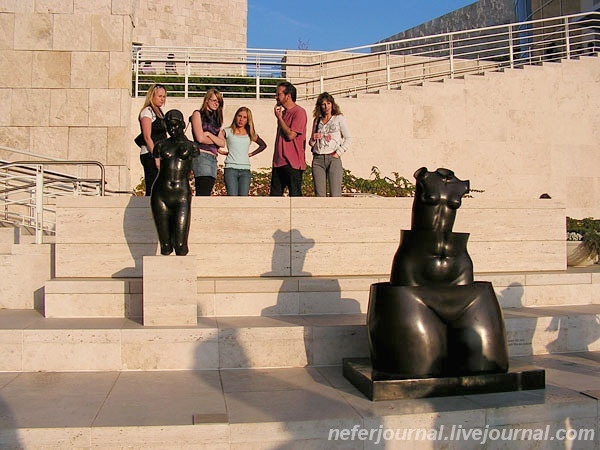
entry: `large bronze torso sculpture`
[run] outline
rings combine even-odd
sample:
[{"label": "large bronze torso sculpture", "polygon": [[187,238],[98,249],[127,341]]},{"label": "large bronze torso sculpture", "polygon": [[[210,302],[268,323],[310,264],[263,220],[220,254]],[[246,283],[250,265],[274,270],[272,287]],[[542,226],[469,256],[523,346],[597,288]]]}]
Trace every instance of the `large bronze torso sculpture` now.
[{"label": "large bronze torso sculpture", "polygon": [[508,368],[508,356],[505,330],[501,310],[490,282],[473,282],[473,265],[467,250],[468,234],[452,232],[456,211],[460,207],[462,198],[469,191],[469,182],[459,180],[449,169],[438,169],[433,173],[422,167],[414,174],[417,182],[413,210],[411,230],[403,230],[401,242],[395,255],[389,283],[372,284],[367,323],[374,379],[397,379],[456,376],[506,372]]}]

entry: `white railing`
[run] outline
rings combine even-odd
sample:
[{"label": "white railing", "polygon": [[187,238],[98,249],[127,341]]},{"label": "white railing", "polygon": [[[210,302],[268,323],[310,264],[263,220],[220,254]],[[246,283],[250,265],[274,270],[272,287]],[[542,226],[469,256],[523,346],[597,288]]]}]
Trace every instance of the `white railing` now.
[{"label": "white railing", "polygon": [[[62,196],[98,195],[105,195],[105,167],[98,161],[66,161],[62,160],[50,161],[16,161],[10,162],[0,161],[0,223],[25,227],[35,231],[35,243],[43,243],[43,234],[55,234],[56,212],[54,205],[55,199]],[[75,166],[79,174],[91,167],[97,168],[99,172],[98,177],[90,177],[76,176],[49,170],[52,166]],[[14,152],[22,153],[26,152],[10,149]]]},{"label": "white railing", "polygon": [[255,98],[273,97],[276,83],[285,79],[297,86],[299,99],[315,98],[322,91],[345,95],[397,88],[403,85],[501,69],[594,54],[600,46],[600,13],[592,12],[572,15],[387,42],[329,52],[252,49],[222,49],[138,46],[133,48],[133,90],[136,97],[143,96],[153,82],[165,84],[170,96],[202,97],[209,87],[217,87],[225,96]]}]

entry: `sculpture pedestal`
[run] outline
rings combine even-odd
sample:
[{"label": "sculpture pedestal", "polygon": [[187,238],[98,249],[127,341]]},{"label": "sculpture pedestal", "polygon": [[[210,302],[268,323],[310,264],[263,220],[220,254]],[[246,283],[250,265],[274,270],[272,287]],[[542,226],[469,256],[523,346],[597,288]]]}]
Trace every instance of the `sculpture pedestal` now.
[{"label": "sculpture pedestal", "polygon": [[369,358],[344,358],[343,363],[343,374],[356,388],[372,401],[452,396],[539,389],[545,389],[545,370],[536,368],[523,370],[513,369],[506,373],[485,374],[450,377],[389,380],[374,380],[372,376],[372,366]]},{"label": "sculpture pedestal", "polygon": [[177,256],[144,256],[143,261],[143,324],[150,326],[197,326],[196,274],[195,257]]}]

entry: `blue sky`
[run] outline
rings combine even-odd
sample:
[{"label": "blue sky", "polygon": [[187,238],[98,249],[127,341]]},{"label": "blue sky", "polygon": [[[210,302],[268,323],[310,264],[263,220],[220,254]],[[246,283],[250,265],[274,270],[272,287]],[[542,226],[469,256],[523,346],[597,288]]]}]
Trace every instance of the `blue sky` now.
[{"label": "blue sky", "polygon": [[371,44],[387,37],[475,2],[476,0],[351,0],[248,0],[248,48],[285,49],[299,49],[299,41],[310,50],[335,50]]}]

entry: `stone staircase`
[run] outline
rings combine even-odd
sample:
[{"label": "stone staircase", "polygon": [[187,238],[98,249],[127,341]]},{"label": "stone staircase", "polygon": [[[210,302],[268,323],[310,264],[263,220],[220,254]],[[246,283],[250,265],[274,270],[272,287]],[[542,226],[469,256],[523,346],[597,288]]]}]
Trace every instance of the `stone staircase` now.
[{"label": "stone staircase", "polygon": [[[254,199],[211,198],[194,199],[189,256],[164,258],[184,258],[198,270],[194,292],[189,293],[198,310],[196,326],[147,326],[144,322],[142,258],[157,254],[157,244],[146,198],[88,198],[59,200],[56,243],[42,245],[5,243],[14,258],[32,245],[45,257],[43,303],[24,293],[3,295],[0,319],[0,448],[403,448],[407,441],[329,440],[333,429],[359,427],[363,429],[467,429],[503,428],[597,429],[600,357],[600,271],[597,267],[565,268],[564,205],[552,200],[505,203],[501,206],[474,199],[465,199],[454,229],[472,233],[469,247],[478,280],[492,281],[502,307],[506,323],[512,367],[542,366],[547,370],[547,390],[371,403],[341,376],[342,357],[369,356],[365,320],[370,284],[386,280],[401,228],[409,228],[412,199]],[[496,448],[497,442],[484,444],[466,439],[451,442],[410,440],[416,448]],[[13,284],[23,284],[38,268],[22,263],[9,278]],[[581,442],[583,448],[598,448],[598,435],[590,442]],[[523,440],[521,448],[534,448]]]}]

